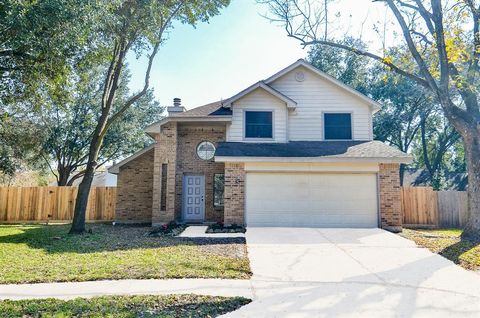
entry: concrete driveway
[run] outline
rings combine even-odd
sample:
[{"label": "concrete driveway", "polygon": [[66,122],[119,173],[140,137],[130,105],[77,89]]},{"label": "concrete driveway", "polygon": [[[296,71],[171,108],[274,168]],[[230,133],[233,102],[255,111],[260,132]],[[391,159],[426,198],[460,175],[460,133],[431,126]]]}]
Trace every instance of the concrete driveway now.
[{"label": "concrete driveway", "polygon": [[446,317],[480,317],[480,275],[465,270],[442,257],[416,246],[413,242],[388,232],[378,229],[320,229],[298,228],[248,228],[246,237],[253,276],[251,282],[254,299],[252,303],[226,316],[231,317]]}]

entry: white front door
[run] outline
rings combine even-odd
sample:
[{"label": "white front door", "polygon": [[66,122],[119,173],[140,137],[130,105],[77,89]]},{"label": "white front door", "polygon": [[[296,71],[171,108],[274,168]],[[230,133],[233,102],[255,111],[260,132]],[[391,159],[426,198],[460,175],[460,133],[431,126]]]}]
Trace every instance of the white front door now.
[{"label": "white front door", "polygon": [[319,227],[378,227],[377,201],[377,184],[376,175],[372,173],[360,173],[354,174],[342,173],[247,173],[246,184],[246,220],[247,226]]},{"label": "white front door", "polygon": [[183,177],[183,220],[186,221],[200,222],[204,220],[204,216],[205,206],[204,202],[205,190],[205,179],[203,175],[188,175]]}]

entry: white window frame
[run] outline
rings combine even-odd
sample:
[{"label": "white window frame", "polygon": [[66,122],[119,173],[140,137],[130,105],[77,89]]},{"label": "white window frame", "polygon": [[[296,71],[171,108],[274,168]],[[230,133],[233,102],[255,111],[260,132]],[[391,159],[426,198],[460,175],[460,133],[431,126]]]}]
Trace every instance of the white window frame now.
[{"label": "white window frame", "polygon": [[[355,140],[354,135],[354,112],[352,111],[323,111],[321,117],[322,115],[322,140],[327,141],[351,141]],[[351,139],[326,139],[325,136],[325,128],[326,130],[325,121],[325,114],[350,114],[351,124]]]},{"label": "white window frame", "polygon": [[[275,141],[275,110],[273,109],[243,109],[242,120],[243,140],[246,141],[260,141],[258,142],[267,141]],[[272,114],[272,137],[270,138],[265,138],[247,137],[246,134],[246,113],[249,112],[271,112]]]}]

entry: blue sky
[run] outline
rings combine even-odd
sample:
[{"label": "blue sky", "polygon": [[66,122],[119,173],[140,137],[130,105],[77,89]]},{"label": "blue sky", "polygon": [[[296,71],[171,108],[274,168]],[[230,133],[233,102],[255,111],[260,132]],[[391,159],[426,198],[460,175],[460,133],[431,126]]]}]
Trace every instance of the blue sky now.
[{"label": "blue sky", "polygon": [[[155,95],[162,105],[170,105],[174,97],[182,97],[182,104],[188,109],[222,99],[226,99],[259,80],[266,78],[300,58],[306,57],[308,51],[301,48],[298,41],[287,37],[285,31],[277,25],[271,23],[259,14],[267,14],[267,9],[252,0],[232,0],[231,4],[218,15],[212,18],[209,23],[201,23],[195,28],[188,25],[175,24],[166,42],[159,52],[153,66],[150,86],[154,89]],[[367,0],[349,0],[341,2],[340,8],[343,13],[350,17],[347,22],[351,23],[352,11],[358,19],[364,19],[366,15],[372,17],[372,13],[364,8],[372,3]],[[136,90],[143,85],[143,76],[146,64],[144,59],[136,60],[134,54],[127,58],[132,71],[131,89]]]}]

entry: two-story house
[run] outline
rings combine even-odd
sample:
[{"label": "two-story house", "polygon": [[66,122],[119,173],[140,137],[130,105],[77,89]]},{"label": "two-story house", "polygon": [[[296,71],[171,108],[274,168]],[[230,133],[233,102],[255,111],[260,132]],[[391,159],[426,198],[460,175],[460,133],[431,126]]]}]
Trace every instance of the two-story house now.
[{"label": "two-story house", "polygon": [[177,98],[167,117],[145,129],[146,133],[155,139],[155,143],[110,168],[110,172],[118,174],[118,189],[116,222],[147,222],[156,225],[174,220],[185,222],[205,223],[222,221],[226,224],[244,224],[249,226],[348,227],[379,227],[395,230],[401,229],[399,164],[411,162],[410,156],[381,142],[373,140],[372,115],[381,108],[375,101],[322,72],[303,60],[299,60],[272,76],[249,87],[230,98],[186,111]]}]

